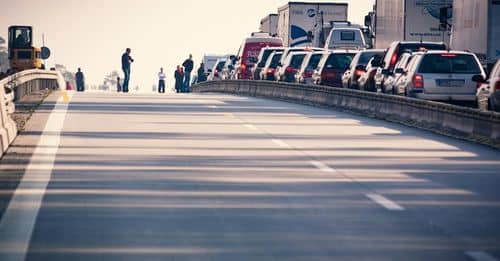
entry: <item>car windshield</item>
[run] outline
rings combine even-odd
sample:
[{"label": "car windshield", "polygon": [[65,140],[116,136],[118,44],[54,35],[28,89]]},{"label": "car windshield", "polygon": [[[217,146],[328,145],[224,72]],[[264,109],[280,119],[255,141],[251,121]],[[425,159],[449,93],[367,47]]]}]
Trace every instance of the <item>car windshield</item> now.
[{"label": "car windshield", "polygon": [[320,61],[322,57],[322,54],[313,54],[310,59],[308,64],[307,67],[308,70],[315,70],[317,68]]},{"label": "car windshield", "polygon": [[330,54],[330,55],[327,60],[325,66],[326,69],[344,69],[350,66],[351,63],[353,58],[354,54]]},{"label": "car windshield", "polygon": [[299,68],[301,65],[306,55],[307,54],[297,54],[299,55],[294,55],[290,63],[290,67],[295,68]]},{"label": "car windshield", "polygon": [[420,73],[452,74],[481,74],[481,71],[479,65],[473,55],[461,54],[444,53],[442,54],[431,54],[425,55],[421,63],[419,70]]},{"label": "car windshield", "polygon": [[384,54],[381,52],[364,52],[360,54],[360,57],[357,65],[367,65],[368,61],[376,55],[382,56]]},{"label": "car windshield", "polygon": [[271,62],[269,67],[274,69],[277,68],[278,65],[281,59],[282,55],[282,53],[278,53],[280,54],[275,54],[272,58]]}]

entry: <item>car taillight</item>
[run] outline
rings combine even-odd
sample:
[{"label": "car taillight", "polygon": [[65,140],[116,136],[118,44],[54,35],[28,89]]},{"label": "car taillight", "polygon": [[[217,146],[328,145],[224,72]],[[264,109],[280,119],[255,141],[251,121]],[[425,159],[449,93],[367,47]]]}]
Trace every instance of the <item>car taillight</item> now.
[{"label": "car taillight", "polygon": [[455,57],[458,55],[451,53],[444,53],[439,56],[443,57]]},{"label": "car taillight", "polygon": [[268,69],[267,72],[269,74],[274,74],[275,73],[275,69]]},{"label": "car taillight", "polygon": [[294,73],[298,70],[292,67],[287,67],[286,70],[287,73]]},{"label": "car taillight", "polygon": [[246,69],[246,65],[245,64],[241,64],[240,69],[243,73]]},{"label": "car taillight", "polygon": [[304,78],[308,78],[312,77],[312,76],[314,72],[313,70],[305,70],[302,75],[303,75]]},{"label": "car taillight", "polygon": [[413,84],[415,88],[423,88],[424,86],[424,81],[422,75],[418,75],[418,74],[413,77]]},{"label": "car taillight", "polygon": [[214,73],[214,76],[217,77],[219,76],[219,73],[217,69]]},{"label": "car taillight", "polygon": [[397,62],[398,56],[397,52],[395,52],[391,58],[390,66],[393,67],[395,66]]},{"label": "car taillight", "polygon": [[369,75],[371,77],[369,78],[374,78],[376,73],[376,71],[374,70],[372,70]]},{"label": "car taillight", "polygon": [[361,77],[361,76],[364,72],[365,71],[359,70],[355,70],[355,76],[357,77]]},{"label": "car taillight", "polygon": [[498,80],[495,84],[495,90],[500,91],[500,80]]}]

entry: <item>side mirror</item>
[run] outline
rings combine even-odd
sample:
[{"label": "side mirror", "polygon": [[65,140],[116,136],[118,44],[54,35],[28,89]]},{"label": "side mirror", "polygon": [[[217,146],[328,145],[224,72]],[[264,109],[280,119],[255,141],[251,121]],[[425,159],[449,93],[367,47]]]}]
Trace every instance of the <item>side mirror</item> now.
[{"label": "side mirror", "polygon": [[472,81],[474,82],[481,83],[485,83],[486,81],[486,79],[481,75],[475,75],[472,77]]},{"label": "side mirror", "polygon": [[395,68],[395,73],[397,74],[401,74],[405,71],[401,68],[397,68],[396,70]]},{"label": "side mirror", "polygon": [[366,71],[366,67],[363,65],[357,65],[355,69],[355,70]]}]

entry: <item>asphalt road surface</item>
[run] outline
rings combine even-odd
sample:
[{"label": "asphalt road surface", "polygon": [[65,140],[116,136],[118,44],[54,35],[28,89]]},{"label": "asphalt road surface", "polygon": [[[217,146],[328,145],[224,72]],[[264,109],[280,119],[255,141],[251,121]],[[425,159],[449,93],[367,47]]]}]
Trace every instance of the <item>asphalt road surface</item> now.
[{"label": "asphalt road surface", "polygon": [[321,260],[470,260],[487,261],[500,259],[500,151],[415,129],[347,113],[269,100],[213,94],[148,95],[93,93],[79,93],[65,99],[53,95],[33,117],[0,164],[0,260]]}]

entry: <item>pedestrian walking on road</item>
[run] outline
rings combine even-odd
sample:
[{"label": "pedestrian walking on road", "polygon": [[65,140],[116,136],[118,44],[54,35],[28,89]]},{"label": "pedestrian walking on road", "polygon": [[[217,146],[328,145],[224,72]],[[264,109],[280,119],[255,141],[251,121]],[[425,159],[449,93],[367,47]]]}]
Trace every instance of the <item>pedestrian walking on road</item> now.
[{"label": "pedestrian walking on road", "polygon": [[126,50],[121,59],[123,73],[124,73],[123,91],[125,93],[126,93],[130,90],[128,88],[129,86],[130,77],[131,71],[131,63],[134,62],[134,61],[130,55],[131,51],[131,49],[130,48],[126,48]]},{"label": "pedestrian walking on road", "polygon": [[181,66],[178,65],[174,75],[175,77],[175,85],[176,93],[179,93],[183,91],[183,86],[184,74]]},{"label": "pedestrian walking on road", "polygon": [[194,63],[192,59],[192,55],[190,54],[188,59],[185,60],[182,65],[184,68],[184,86],[185,92],[190,92],[190,88],[191,74],[194,67]]},{"label": "pedestrian walking on road", "polygon": [[78,68],[78,70],[75,76],[76,80],[77,90],[79,92],[83,92],[84,90],[84,75],[80,68]]},{"label": "pedestrian walking on road", "polygon": [[161,93],[165,93],[165,82],[166,76],[163,70],[163,68],[160,68],[160,72],[158,74],[159,81],[158,86],[158,92]]},{"label": "pedestrian walking on road", "polygon": [[203,61],[200,65],[199,70],[198,68],[197,75],[198,79],[197,82],[203,82],[207,80],[207,78],[205,72],[205,67]]}]

